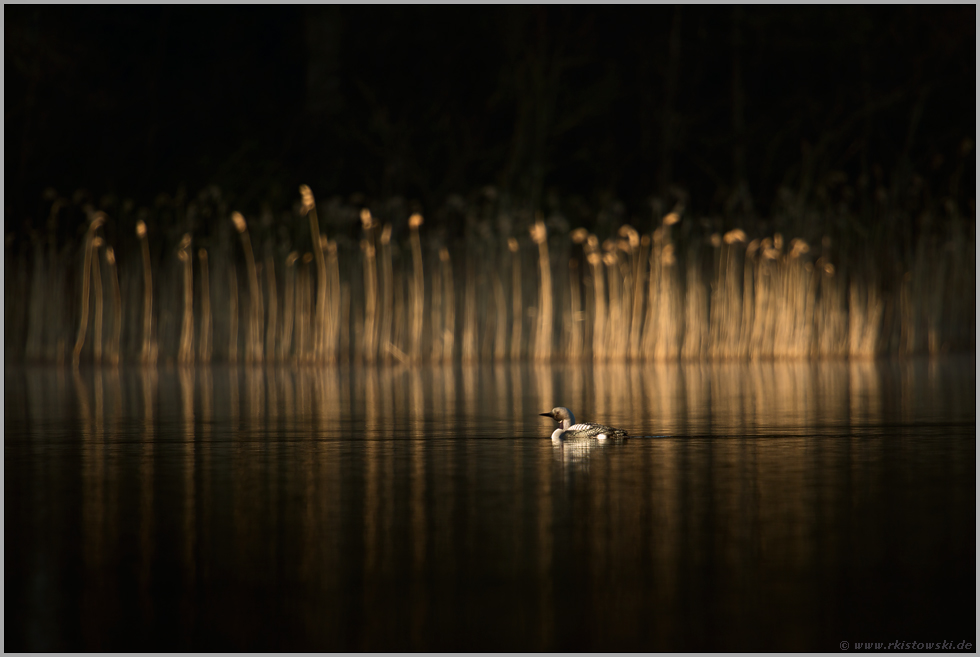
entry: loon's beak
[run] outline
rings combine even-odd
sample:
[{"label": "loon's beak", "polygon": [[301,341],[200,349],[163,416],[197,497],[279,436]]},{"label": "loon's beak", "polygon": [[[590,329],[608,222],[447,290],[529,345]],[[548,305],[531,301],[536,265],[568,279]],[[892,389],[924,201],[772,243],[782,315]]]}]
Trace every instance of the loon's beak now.
[{"label": "loon's beak", "polygon": [[554,417],[554,413],[553,412],[550,412],[546,413],[542,413],[538,415],[548,417],[555,419]]}]

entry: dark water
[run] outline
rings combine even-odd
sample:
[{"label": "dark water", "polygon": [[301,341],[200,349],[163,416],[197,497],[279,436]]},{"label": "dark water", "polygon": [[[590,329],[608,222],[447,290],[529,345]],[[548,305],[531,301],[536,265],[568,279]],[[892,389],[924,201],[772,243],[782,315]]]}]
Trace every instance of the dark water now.
[{"label": "dark water", "polygon": [[[862,363],[449,368],[99,370],[5,369],[5,650],[837,650],[841,641],[970,641],[976,646],[976,374],[973,354],[953,360]],[[558,404],[569,406],[580,419],[598,419],[627,429],[635,436],[626,442],[552,444],[553,421],[536,415]]]}]

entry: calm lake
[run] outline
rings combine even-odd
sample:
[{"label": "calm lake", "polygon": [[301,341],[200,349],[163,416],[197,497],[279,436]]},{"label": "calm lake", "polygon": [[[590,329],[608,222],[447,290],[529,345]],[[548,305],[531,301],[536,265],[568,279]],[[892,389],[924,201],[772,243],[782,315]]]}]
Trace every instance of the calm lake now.
[{"label": "calm lake", "polygon": [[[976,368],[974,353],[944,359],[868,362],[431,367],[106,369],[6,368],[4,381],[5,649],[9,651],[307,651],[483,651],[838,650],[842,641],[970,641],[976,647]],[[553,420],[537,415],[557,405],[569,406],[578,417],[628,429],[629,440],[552,443]]]}]

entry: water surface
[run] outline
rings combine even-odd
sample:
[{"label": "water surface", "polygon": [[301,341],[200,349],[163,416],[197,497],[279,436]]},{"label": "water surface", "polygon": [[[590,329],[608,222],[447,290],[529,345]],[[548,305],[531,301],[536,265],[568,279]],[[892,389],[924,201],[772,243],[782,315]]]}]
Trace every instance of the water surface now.
[{"label": "water surface", "polygon": [[[6,368],[5,373],[5,647],[9,650],[837,650],[841,641],[975,640],[975,358],[870,362],[554,367],[540,366],[295,369],[238,367],[80,370]],[[537,415],[561,403],[581,419],[594,419],[630,430],[629,441],[552,443],[553,421]]]}]

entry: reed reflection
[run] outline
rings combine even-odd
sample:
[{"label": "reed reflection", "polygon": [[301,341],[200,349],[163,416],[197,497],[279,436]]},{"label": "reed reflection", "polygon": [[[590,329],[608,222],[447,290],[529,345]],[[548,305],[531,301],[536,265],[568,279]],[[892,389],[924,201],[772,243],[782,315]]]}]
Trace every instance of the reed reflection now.
[{"label": "reed reflection", "polygon": [[[29,470],[38,490],[78,492],[78,506],[36,494],[33,504],[58,504],[69,521],[49,553],[85,567],[69,607],[76,613],[85,649],[114,648],[113,620],[131,606],[132,646],[140,636],[177,626],[173,646],[194,646],[204,636],[243,649],[273,632],[272,647],[381,650],[396,648],[447,649],[470,646],[556,650],[575,646],[674,650],[711,644],[691,643],[691,625],[751,646],[760,627],[772,633],[771,646],[806,647],[827,624],[843,627],[825,609],[854,599],[845,582],[865,576],[848,565],[858,558],[875,565],[901,523],[913,517],[925,530],[901,542],[903,564],[926,562],[921,577],[949,577],[950,562],[971,551],[972,527],[949,522],[973,510],[974,440],[918,441],[919,436],[969,432],[976,404],[973,363],[867,363],[652,364],[644,367],[606,366],[381,367],[289,368],[267,366],[73,371],[74,404],[58,405],[78,431],[77,451]],[[583,416],[630,430],[628,441],[554,441],[540,412],[561,402]],[[23,410],[41,435],[54,429],[39,398],[55,387],[55,373],[30,371]],[[45,533],[19,532],[25,541],[41,541]],[[126,555],[133,555],[132,582],[126,580]],[[12,583],[12,604],[27,594]],[[17,492],[19,473],[8,470],[10,485]],[[125,426],[139,435],[138,443],[126,441]],[[961,482],[966,492],[943,487],[947,481]],[[273,618],[271,626],[243,619]],[[32,443],[31,460],[45,455]],[[789,585],[807,593],[790,598]]]},{"label": "reed reflection", "polygon": [[[411,608],[409,648],[422,651],[426,645],[425,629],[428,618],[428,596],[425,574],[427,566],[428,532],[427,491],[427,457],[425,427],[425,395],[422,376],[419,369],[406,370],[406,377],[409,381],[408,390],[409,397],[411,438],[410,513],[412,556]],[[421,322],[421,307],[417,311],[417,318],[413,318],[413,328]]]},{"label": "reed reflection", "polygon": [[195,369],[184,366],[178,368],[178,383],[180,388],[181,418],[179,428],[182,449],[181,466],[183,485],[180,493],[182,497],[181,548],[182,595],[181,604],[181,630],[189,634],[192,630],[195,619],[194,607],[197,558],[196,549],[197,536],[196,497],[196,447],[194,401],[195,395]]},{"label": "reed reflection", "polygon": [[100,624],[99,615],[105,592],[104,584],[100,575],[104,553],[105,492],[106,474],[104,470],[104,435],[101,378],[101,373],[97,374],[92,394],[77,369],[73,374],[80,416],[80,426],[83,449],[81,458],[82,474],[82,552],[84,567],[85,586],[81,608],[81,623],[85,633],[85,641],[88,645],[103,646],[99,630]]},{"label": "reed reflection", "polygon": [[139,575],[140,603],[144,624],[151,624],[154,619],[154,607],[151,589],[152,581],[152,563],[154,556],[155,535],[154,530],[154,454],[155,433],[154,410],[157,394],[157,373],[155,368],[142,368],[140,375],[143,417],[141,435],[141,447],[138,467],[140,486],[139,494],[140,502],[139,524],[140,542],[140,560]]},{"label": "reed reflection", "polygon": [[380,436],[384,411],[378,389],[377,370],[372,367],[359,372],[364,378],[364,405],[365,430],[362,438],[364,442],[364,534],[363,538],[364,552],[363,570],[364,590],[361,613],[366,626],[362,641],[380,631],[376,611],[382,602],[381,582],[383,578],[383,565],[380,555],[383,549],[383,538],[386,533],[385,518],[382,512],[384,491],[379,452],[384,449]]},{"label": "reed reflection", "polygon": [[[554,546],[552,484],[552,472],[550,460],[544,457],[544,452],[538,452],[537,457],[534,497],[537,504],[536,515],[536,539],[534,548],[537,559],[536,568],[537,616],[539,620],[537,625],[536,648],[540,650],[546,650],[553,644],[554,622],[554,591],[552,565]],[[532,370],[538,400],[554,399],[554,388],[551,368],[540,364],[535,364]]]},{"label": "reed reflection", "polygon": [[[211,368],[198,368],[198,376],[201,413],[199,450],[201,489],[200,516],[201,533],[199,554],[208,554],[212,548],[212,529],[214,520],[213,511],[215,504],[213,492],[212,431],[214,419],[213,406],[213,373]],[[207,582],[211,576],[210,562],[201,558],[201,578]]]}]

